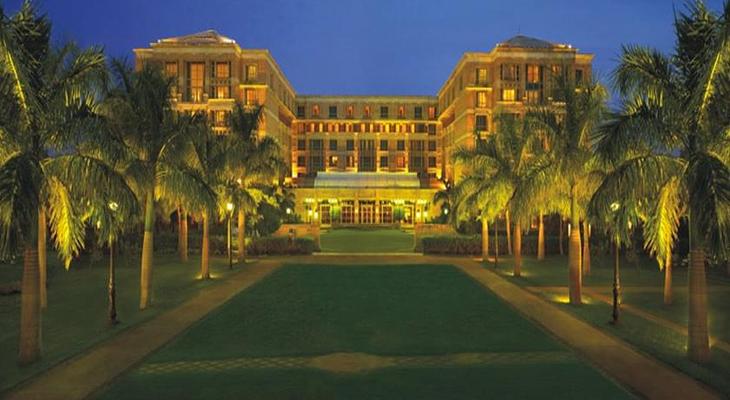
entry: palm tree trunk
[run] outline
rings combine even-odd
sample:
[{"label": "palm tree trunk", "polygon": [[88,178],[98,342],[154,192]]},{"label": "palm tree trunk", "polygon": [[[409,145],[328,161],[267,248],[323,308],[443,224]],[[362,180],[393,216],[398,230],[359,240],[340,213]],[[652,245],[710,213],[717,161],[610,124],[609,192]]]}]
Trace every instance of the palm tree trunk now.
[{"label": "palm tree trunk", "polygon": [[246,261],[245,233],[245,211],[239,207],[237,223],[237,230],[238,228],[237,237],[238,261],[239,264],[244,265]]},{"label": "palm tree trunk", "polygon": [[571,213],[571,221],[569,241],[569,295],[571,304],[578,305],[582,303],[582,298],[581,294],[582,288],[581,259],[581,240],[580,235],[579,220],[577,212],[577,189],[574,185],[571,189],[570,203]]},{"label": "palm tree trunk", "polygon": [[24,256],[21,298],[21,309],[18,364],[25,365],[32,363],[40,358],[41,352],[41,318],[39,284],[40,283],[39,274],[38,253],[37,244],[32,241],[25,244],[24,251]]},{"label": "palm tree trunk", "polygon": [[672,282],[672,255],[670,250],[666,259],[664,269],[664,282],[663,297],[665,305],[670,305],[673,303]]},{"label": "palm tree trunk", "polygon": [[507,242],[508,254],[511,255],[513,254],[512,245],[511,235],[511,231],[510,214],[508,209],[505,213],[506,221],[506,234]]},{"label": "palm tree trunk", "polygon": [[516,277],[520,277],[521,275],[522,260],[521,249],[521,222],[518,217],[514,225],[514,235],[513,239],[514,247],[513,251],[514,259],[514,271],[513,275]]},{"label": "palm tree trunk", "polygon": [[482,222],[481,220],[482,228],[482,262],[488,262],[489,246],[489,240],[488,221],[486,216],[482,216]]},{"label": "palm tree trunk", "polygon": [[39,276],[40,304],[41,310],[45,310],[47,307],[47,230],[45,210],[41,207],[39,210],[38,221],[38,254]]},{"label": "palm tree trunk", "polygon": [[499,257],[499,242],[498,229],[498,225],[496,220],[495,218],[494,229],[494,253],[495,257],[494,259],[495,269],[497,265]]},{"label": "palm tree trunk", "polygon": [[710,361],[707,303],[707,296],[705,262],[706,258],[703,238],[695,224],[690,211],[690,260],[688,289],[689,307],[688,332],[688,355],[691,360],[700,363],[704,363]]},{"label": "palm tree trunk", "polygon": [[117,324],[116,297],[115,274],[114,254],[114,250],[113,239],[110,238],[108,242],[109,250],[109,260],[108,283],[108,312],[109,324],[113,326]]},{"label": "palm tree trunk", "polygon": [[208,211],[204,211],[202,216],[203,232],[202,242],[201,249],[201,279],[210,279],[209,264],[209,222]]},{"label": "palm tree trunk", "polygon": [[589,225],[585,219],[582,223],[583,231],[583,240],[582,263],[582,269],[583,275],[587,276],[590,275],[591,269],[591,262],[589,242],[590,233],[589,230]]},{"label": "palm tree trunk", "polygon": [[563,219],[562,215],[559,215],[559,253],[560,255],[564,255],[563,236]]},{"label": "palm tree trunk", "polygon": [[537,255],[537,260],[544,260],[545,256],[545,246],[544,229],[543,214],[539,212],[538,221],[538,232]]},{"label": "palm tree trunk", "polygon": [[151,303],[151,295],[153,252],[153,243],[155,223],[154,202],[154,196],[153,189],[150,189],[146,195],[145,208],[145,216],[141,266],[140,299],[140,309],[143,310],[149,307]]},{"label": "palm tree trunk", "polygon": [[178,244],[180,260],[183,262],[188,262],[188,215],[186,211],[181,207],[179,213],[180,222],[179,227],[180,227],[179,238],[179,244]]}]

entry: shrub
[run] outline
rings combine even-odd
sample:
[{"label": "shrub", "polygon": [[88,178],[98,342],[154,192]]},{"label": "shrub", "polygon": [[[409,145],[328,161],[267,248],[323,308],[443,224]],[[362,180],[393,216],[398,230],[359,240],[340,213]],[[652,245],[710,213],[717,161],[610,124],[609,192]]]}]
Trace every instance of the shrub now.
[{"label": "shrub", "polygon": [[430,236],[421,238],[421,248],[424,254],[438,254],[461,255],[473,255],[481,253],[481,238],[478,236],[469,236],[442,235],[438,236]]},{"label": "shrub", "polygon": [[248,245],[247,250],[248,254],[253,255],[310,255],[315,251],[319,251],[315,247],[315,243],[313,239],[307,238],[295,238],[290,245],[288,237],[265,237],[261,238],[256,238]]}]

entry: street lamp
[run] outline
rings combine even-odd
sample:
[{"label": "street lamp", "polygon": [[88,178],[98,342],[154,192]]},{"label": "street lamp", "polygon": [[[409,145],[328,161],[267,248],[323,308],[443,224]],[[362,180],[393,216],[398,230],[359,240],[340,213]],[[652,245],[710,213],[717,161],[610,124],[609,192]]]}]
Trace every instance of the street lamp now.
[{"label": "street lamp", "polygon": [[[619,263],[620,241],[618,232],[614,232],[615,240],[615,255],[613,273],[613,302],[612,319],[611,323],[614,325],[618,324],[620,315],[619,293],[620,289]],[[620,205],[617,201],[610,205],[611,211],[615,214],[619,211]]]},{"label": "street lamp", "polygon": [[228,255],[229,269],[232,269],[232,228],[231,224],[232,218],[232,212],[234,208],[233,204],[229,202],[226,204],[227,216],[227,249]]}]

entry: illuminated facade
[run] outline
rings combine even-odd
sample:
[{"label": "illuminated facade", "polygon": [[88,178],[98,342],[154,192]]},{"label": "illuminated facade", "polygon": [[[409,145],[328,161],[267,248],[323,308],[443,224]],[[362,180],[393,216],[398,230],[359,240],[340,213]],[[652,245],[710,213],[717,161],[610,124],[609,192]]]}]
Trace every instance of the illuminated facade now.
[{"label": "illuminated facade", "polygon": [[258,134],[274,137],[279,141],[290,171],[290,179],[297,197],[297,212],[307,221],[324,224],[389,224],[399,222],[407,225],[427,221],[440,212],[431,205],[433,194],[447,183],[457,181],[462,173],[449,156],[457,146],[473,146],[475,135],[486,135],[494,131],[494,115],[499,112],[522,114],[533,103],[561,108],[561,103],[553,101],[551,83],[555,76],[563,75],[578,85],[590,79],[592,55],[580,53],[569,45],[557,44],[522,36],[518,36],[499,44],[489,52],[469,52],[464,54],[436,96],[323,96],[297,95],[268,50],[243,49],[234,41],[211,30],[196,34],[159,40],[147,48],[134,50],[138,67],[146,62],[158,62],[170,77],[177,78],[172,99],[179,110],[197,110],[209,113],[217,131],[225,134],[228,114],[237,100],[248,106],[261,106],[263,115]]}]

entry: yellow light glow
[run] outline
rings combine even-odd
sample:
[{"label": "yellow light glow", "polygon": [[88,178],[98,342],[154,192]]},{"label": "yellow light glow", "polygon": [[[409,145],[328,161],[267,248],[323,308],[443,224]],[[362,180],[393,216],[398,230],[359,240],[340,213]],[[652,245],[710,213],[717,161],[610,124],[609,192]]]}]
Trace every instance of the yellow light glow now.
[{"label": "yellow light glow", "polygon": [[229,202],[229,203],[226,204],[226,208],[229,212],[233,210],[234,206],[233,204]]}]

